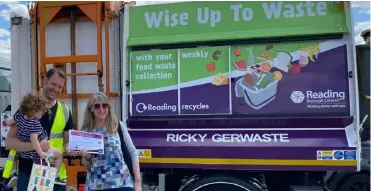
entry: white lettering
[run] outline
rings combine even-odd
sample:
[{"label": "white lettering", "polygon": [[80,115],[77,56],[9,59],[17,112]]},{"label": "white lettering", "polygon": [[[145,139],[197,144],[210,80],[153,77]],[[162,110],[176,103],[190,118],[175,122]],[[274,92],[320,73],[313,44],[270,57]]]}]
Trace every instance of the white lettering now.
[{"label": "white lettering", "polygon": [[189,58],[204,58],[206,59],[208,55],[208,52],[202,50],[198,50],[194,52],[182,53],[182,57],[186,59]]},{"label": "white lettering", "polygon": [[229,143],[238,142],[260,142],[264,143],[277,142],[289,142],[288,134],[240,134],[214,134],[212,137],[213,142]]},{"label": "white lettering", "polygon": [[[269,19],[276,18],[274,19],[278,19],[281,17],[281,13],[284,18],[297,18],[301,17],[305,15],[312,17],[317,15],[322,16],[326,15],[327,7],[327,3],[325,2],[310,2],[308,1],[304,3],[298,3],[295,7],[293,6],[295,5],[282,2],[280,2],[262,3],[263,8],[267,18]],[[306,8],[305,11],[303,10],[304,6]],[[314,5],[315,9],[313,10]]]},{"label": "white lettering", "polygon": [[306,8],[307,6],[307,15],[310,16],[316,16],[314,12],[313,13],[312,8],[314,5],[312,2],[308,1],[307,1],[305,5]]},{"label": "white lettering", "polygon": [[158,28],[160,25],[162,19],[163,13],[161,10],[158,14],[154,12],[150,16],[148,12],[144,13],[145,19],[146,19],[147,27],[149,28],[153,28],[153,26],[156,28]]},{"label": "white lettering", "polygon": [[178,24],[185,26],[183,25],[188,25],[188,13],[184,12],[179,14],[177,13],[170,14],[170,12],[169,10],[165,10],[164,12],[161,11],[157,13],[153,12],[151,15],[147,12],[144,13],[148,29],[149,28],[154,28],[152,27],[158,28],[160,25],[164,15],[164,26],[167,27],[174,27],[180,25]]},{"label": "white lettering", "polygon": [[[217,143],[247,143],[251,142],[270,143],[286,143],[290,142],[289,137],[287,133],[269,133],[259,134],[255,133],[247,134],[235,134],[231,133],[233,134],[213,134],[211,137],[211,141]],[[205,142],[206,138],[207,138],[208,134],[167,134],[166,142],[180,142],[184,143],[193,142]]]},{"label": "white lettering", "polygon": [[167,134],[167,138],[166,141],[169,142],[180,142],[184,143],[189,142],[204,142],[207,135],[208,134]]},{"label": "white lettering", "polygon": [[337,98],[341,100],[344,100],[345,98],[345,92],[337,92],[330,90],[325,91],[327,92],[319,92],[307,91],[306,93],[306,97],[309,99],[314,99],[331,98]]},{"label": "white lettering", "polygon": [[197,19],[198,23],[203,24],[207,24],[205,23],[210,22],[210,26],[213,27],[215,27],[216,23],[219,23],[221,20],[221,12],[218,10],[209,10],[209,7],[205,7],[203,8],[198,8],[197,11]]},{"label": "white lettering", "polygon": [[200,110],[205,110],[209,109],[209,105],[208,104],[204,104],[200,103],[196,105],[182,105],[182,110],[193,110],[191,111]]},{"label": "white lettering", "polygon": [[[253,10],[250,8],[244,8],[242,11],[242,17],[243,21],[247,21],[252,20],[253,16]],[[230,8],[233,9],[234,15],[234,21],[239,21],[240,15],[239,9],[243,8],[242,7],[242,4],[237,4],[235,5],[231,5]]]},{"label": "white lettering", "polygon": [[325,2],[318,2],[318,4],[316,6],[316,11],[318,15],[323,16],[327,14],[326,9],[327,11],[327,3]]},{"label": "white lettering", "polygon": [[272,14],[274,14],[274,16],[276,19],[280,17],[280,13],[282,8],[283,2],[279,2],[278,5],[278,7],[276,7],[276,3],[272,2],[274,3],[270,3],[269,8],[268,7],[267,3],[263,3],[262,5],[263,7],[267,18],[270,19],[272,18]]}]

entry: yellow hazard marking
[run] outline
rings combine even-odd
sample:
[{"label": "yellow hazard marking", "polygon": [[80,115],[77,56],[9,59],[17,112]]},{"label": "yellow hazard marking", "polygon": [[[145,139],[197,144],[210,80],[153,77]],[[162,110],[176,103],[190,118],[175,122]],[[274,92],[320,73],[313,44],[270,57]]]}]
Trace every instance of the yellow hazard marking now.
[{"label": "yellow hazard marking", "polygon": [[152,154],[150,149],[139,149],[137,150],[138,154],[138,157],[141,158],[152,158]]}]

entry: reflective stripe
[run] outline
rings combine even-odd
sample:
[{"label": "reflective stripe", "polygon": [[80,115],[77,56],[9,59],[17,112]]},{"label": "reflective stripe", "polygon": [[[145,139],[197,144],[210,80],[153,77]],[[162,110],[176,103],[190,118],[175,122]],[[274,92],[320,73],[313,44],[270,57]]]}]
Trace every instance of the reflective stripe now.
[{"label": "reflective stripe", "polygon": [[15,158],[16,154],[16,151],[13,149],[10,150],[10,151],[7,159],[5,165],[3,172],[3,178],[9,178],[13,168],[13,162]]},{"label": "reflective stripe", "polygon": [[8,154],[8,159],[7,160],[15,161],[14,160],[15,156],[9,155]]},{"label": "reflective stripe", "polygon": [[[51,133],[50,137],[51,143],[50,141],[51,146],[55,147],[59,151],[63,152],[63,131],[65,126],[68,122],[69,117],[69,110],[66,104],[59,102],[57,102],[58,105],[55,119],[52,125]],[[11,150],[8,156],[3,173],[3,177],[5,178],[9,178],[12,170],[14,160],[16,155],[16,151],[15,150]],[[62,162],[60,169],[59,176],[61,179],[65,179],[67,177],[66,174],[65,166]],[[64,121],[64,126],[63,124]]]},{"label": "reflective stripe", "polygon": [[51,139],[62,138],[63,138],[63,133],[51,133],[50,136]]},{"label": "reflective stripe", "polygon": [[66,105],[63,103],[61,103],[63,112],[65,119],[65,124],[69,123],[68,122],[69,116],[69,111],[67,105]]},{"label": "reflective stripe", "polygon": [[[59,102],[57,102],[58,106],[54,121],[51,130],[50,135],[51,133],[50,142],[50,146],[62,152],[64,152],[64,146],[63,148],[64,139],[63,141],[64,129],[70,116],[69,115],[69,110],[66,104]],[[58,174],[60,179],[64,179],[67,178],[67,175],[65,167],[63,163],[62,163]]]}]

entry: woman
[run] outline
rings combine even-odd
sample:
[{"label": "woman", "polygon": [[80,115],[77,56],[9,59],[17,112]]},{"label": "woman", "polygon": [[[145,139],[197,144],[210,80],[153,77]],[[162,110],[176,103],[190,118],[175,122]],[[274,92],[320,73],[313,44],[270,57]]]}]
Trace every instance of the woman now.
[{"label": "woman", "polygon": [[[104,93],[99,92],[94,94],[88,102],[85,112],[82,130],[88,132],[99,133],[104,135],[104,155],[96,154],[87,154],[84,151],[83,164],[88,167],[87,173],[86,188],[90,191],[96,190],[109,191],[128,191],[132,190],[137,191],[141,191],[141,186],[139,162],[138,155],[126,127],[123,123],[118,121],[113,111],[108,98]],[[119,126],[122,129],[124,142],[131,156],[134,177],[131,176],[127,165],[132,165],[127,163],[126,165],[121,147],[120,137],[118,133]]]}]

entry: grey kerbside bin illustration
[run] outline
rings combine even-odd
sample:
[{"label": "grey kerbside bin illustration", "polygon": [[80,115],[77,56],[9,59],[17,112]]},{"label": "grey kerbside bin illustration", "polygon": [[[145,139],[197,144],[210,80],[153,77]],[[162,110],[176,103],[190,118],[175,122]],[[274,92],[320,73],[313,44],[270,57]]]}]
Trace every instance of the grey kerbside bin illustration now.
[{"label": "grey kerbside bin illustration", "polygon": [[236,83],[235,87],[236,97],[243,97],[246,103],[253,108],[257,110],[263,107],[273,100],[275,97],[277,89],[278,81],[274,81],[272,82],[264,88],[262,89],[255,89],[255,90],[251,88],[246,84],[244,83],[244,79],[240,78]]},{"label": "grey kerbside bin illustration", "polygon": [[[256,110],[260,109],[275,99],[277,90],[278,82],[282,77],[282,75],[281,72],[270,72],[270,68],[274,67],[284,72],[288,73],[288,64],[291,63],[292,59],[291,55],[285,52],[278,52],[277,57],[272,60],[266,60],[256,65],[254,60],[252,52],[250,52],[251,60],[251,65],[255,67],[247,69],[246,74],[239,79],[236,83],[235,87],[236,97],[243,98],[248,105]],[[281,75],[281,77],[277,80],[277,74]]]}]

